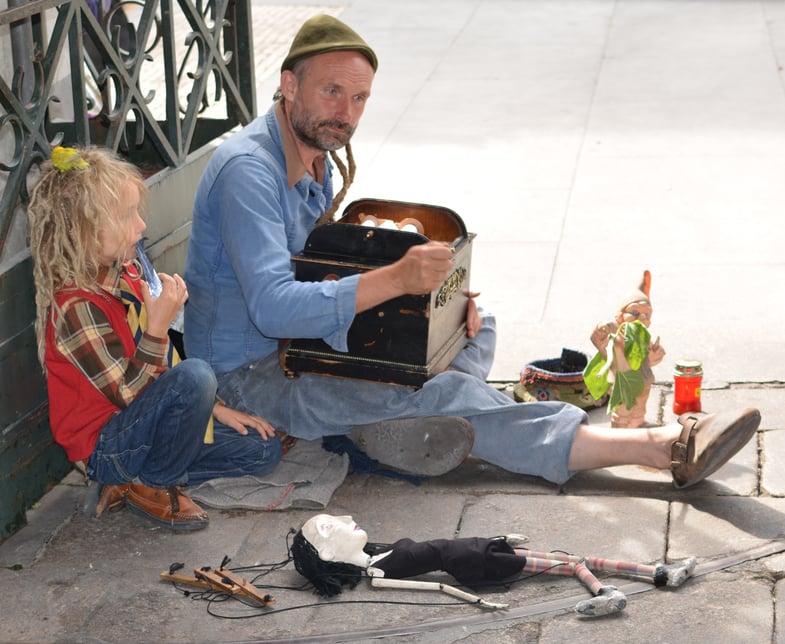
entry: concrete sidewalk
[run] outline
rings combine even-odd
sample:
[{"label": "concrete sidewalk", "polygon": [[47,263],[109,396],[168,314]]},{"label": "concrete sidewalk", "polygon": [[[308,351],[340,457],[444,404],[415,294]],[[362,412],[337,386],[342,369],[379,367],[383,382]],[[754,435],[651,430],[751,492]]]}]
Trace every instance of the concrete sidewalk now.
[{"label": "concrete sidewalk", "polygon": [[[774,426],[767,422],[757,438],[709,480],[688,491],[674,491],[667,475],[630,466],[580,474],[561,489],[537,479],[514,475],[472,459],[450,474],[416,485],[372,475],[350,475],[331,500],[328,512],[353,515],[376,541],[390,542],[405,536],[423,539],[522,533],[529,537],[528,547],[651,564],[697,556],[696,576],[677,589],[660,588],[616,575],[598,574],[603,583],[618,586],[629,602],[620,614],[597,618],[580,617],[573,608],[591,595],[575,578],[533,576],[505,588],[479,589],[484,600],[509,604],[506,610],[488,611],[436,593],[374,589],[365,582],[335,599],[323,600],[302,589],[304,579],[289,564],[262,577],[256,577],[287,557],[287,535],[316,512],[299,511],[265,513],[212,511],[208,531],[180,535],[148,525],[126,511],[89,521],[80,512],[84,489],[74,474],[49,494],[31,514],[30,524],[0,547],[0,577],[8,591],[2,600],[2,642],[124,642],[369,641],[381,636],[395,642],[520,641],[567,642],[583,638],[611,642],[746,642],[783,641],[780,594],[785,563],[783,529],[785,522],[785,482],[780,461],[783,418]],[[225,555],[232,559],[228,564],[272,596],[276,603],[265,609],[229,602],[211,603],[186,585],[178,590],[158,577],[175,562],[184,563],[186,574],[204,566],[218,569]],[[742,386],[706,391],[706,401],[713,409],[750,401],[764,409],[783,409],[785,388]],[[669,405],[670,391],[658,386],[651,408]],[[429,575],[426,579],[452,583],[446,575]]]},{"label": "concrete sidewalk", "polygon": [[[471,282],[500,321],[498,360],[491,379],[506,390],[530,360],[557,357],[563,346],[592,354],[589,336],[595,324],[612,316],[621,297],[635,287],[644,268],[652,271],[653,330],[667,351],[649,407],[650,422],[672,422],[671,371],[676,358],[698,358],[704,363],[704,410],[757,406],[764,417],[759,435],[711,479],[685,492],[673,489],[668,475],[629,466],[579,475],[562,488],[470,460],[452,474],[417,485],[377,476],[350,475],[332,499],[328,512],[353,515],[375,541],[525,533],[533,548],[647,563],[697,556],[699,575],[677,589],[656,589],[618,577],[604,578],[628,594],[627,609],[609,618],[581,618],[571,608],[589,594],[575,579],[543,576],[480,592],[488,600],[510,604],[506,611],[487,611],[435,594],[372,589],[365,583],[331,601],[296,589],[303,581],[290,564],[258,580],[277,602],[265,611],[231,602],[208,603],[158,580],[171,563],[217,567],[226,554],[234,567],[285,561],[287,535],[314,512],[211,512],[211,526],[201,533],[179,535],[151,527],[125,511],[90,522],[79,512],[84,489],[73,475],[45,496],[24,529],[0,545],[1,642],[100,642],[367,641],[377,636],[400,642],[569,642],[580,638],[609,642],[785,642],[782,590],[785,556],[776,553],[785,534],[785,309],[781,296],[785,275],[785,229],[778,220],[785,200],[785,90],[785,3],[737,0],[651,1],[637,0],[388,2],[360,0],[330,9],[367,38],[381,59],[373,95],[353,145],[359,173],[346,201],[368,197],[441,204],[458,212],[476,235]],[[278,83],[274,71],[302,19],[325,8],[315,4],[257,3],[254,16],[257,34],[269,33],[268,49],[257,46],[260,113]],[[602,409],[592,419],[607,423]]]}]

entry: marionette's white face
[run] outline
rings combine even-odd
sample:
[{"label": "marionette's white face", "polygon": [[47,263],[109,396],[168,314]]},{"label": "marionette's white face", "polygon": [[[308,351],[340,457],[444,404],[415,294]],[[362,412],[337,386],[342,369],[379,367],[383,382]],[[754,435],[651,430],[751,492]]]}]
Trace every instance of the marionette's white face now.
[{"label": "marionette's white face", "polygon": [[368,534],[355,523],[351,516],[336,516],[325,514],[320,514],[308,520],[302,527],[303,536],[313,545],[322,560],[349,563],[363,567],[367,567],[371,557],[362,551],[368,540]]}]

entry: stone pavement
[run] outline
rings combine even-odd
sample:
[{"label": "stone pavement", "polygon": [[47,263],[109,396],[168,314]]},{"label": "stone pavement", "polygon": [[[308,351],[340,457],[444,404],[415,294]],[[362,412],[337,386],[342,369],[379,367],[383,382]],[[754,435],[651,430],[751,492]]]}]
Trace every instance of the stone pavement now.
[{"label": "stone pavement", "polygon": [[[781,296],[785,275],[785,229],[778,220],[785,200],[785,91],[785,2],[733,0],[409,1],[360,0],[328,9],[356,28],[375,48],[381,61],[376,85],[354,145],[359,173],[347,199],[373,197],[441,204],[457,210],[476,234],[471,281],[500,320],[499,357],[491,379],[506,390],[527,361],[558,356],[563,346],[590,353],[590,329],[613,313],[620,298],[635,286],[644,267],[652,271],[653,325],[668,353],[658,368],[647,416],[651,422],[672,422],[671,369],[676,358],[697,357],[705,366],[703,405],[709,411],[749,405],[762,409],[762,431],[727,465],[693,490],[676,491],[665,474],[631,466],[584,473],[560,487],[471,460],[453,472],[418,486],[377,476],[350,475],[333,497],[328,512],[353,515],[375,541],[524,533],[533,548],[648,563],[697,556],[699,574],[677,589],[655,589],[612,576],[629,600],[623,613],[599,619],[580,618],[570,608],[589,595],[575,579],[541,576],[480,594],[510,606],[492,613],[434,594],[372,589],[365,584],[326,602],[294,588],[302,581],[290,564],[260,580],[277,602],[267,610],[185,596],[157,578],[172,562],[217,567],[226,554],[232,567],[285,561],[287,533],[313,512],[212,512],[208,530],[181,536],[146,525],[125,511],[91,522],[78,511],[84,491],[72,474],[30,511],[29,525],[0,545],[1,642],[138,642],[367,641],[379,635],[396,642],[567,642],[582,638],[612,642],[785,642],[782,594],[785,554],[770,554],[785,536],[785,310]],[[320,4],[256,3],[254,18],[285,44],[305,17]],[[260,112],[276,87],[273,59],[286,51],[279,43],[257,60]],[[604,410],[595,410],[592,420],[605,423]]]},{"label": "stone pavement", "polygon": [[[760,557],[761,549],[774,543],[784,550],[785,477],[776,455],[783,453],[777,439],[785,426],[785,387],[743,385],[705,392],[706,403],[715,408],[749,402],[764,409],[764,425],[758,437],[712,478],[689,491],[674,491],[666,474],[626,466],[578,475],[562,488],[535,479],[511,474],[472,459],[450,474],[419,485],[370,475],[350,475],[327,508],[331,513],[354,515],[374,540],[389,542],[404,536],[420,539],[526,533],[531,549],[556,550],[643,563],[698,557],[697,576],[676,589],[659,589],[618,576],[599,575],[603,582],[618,586],[628,597],[624,612],[603,618],[580,617],[572,608],[590,594],[574,579],[541,575],[515,583],[511,588],[480,591],[486,600],[510,604],[508,610],[488,611],[434,593],[373,589],[363,584],[334,600],[321,600],[299,588],[303,581],[290,564],[257,581],[276,601],[269,609],[250,608],[233,602],[212,603],[188,596],[157,578],[175,562],[184,562],[187,571],[204,566],[218,567],[226,554],[230,567],[251,567],[240,573],[250,580],[262,570],[252,566],[285,561],[287,531],[300,525],[314,512],[290,511],[277,513],[211,512],[211,526],[204,532],[182,535],[147,525],[126,511],[88,521],[78,509],[85,490],[73,474],[47,496],[31,514],[30,524],[0,547],[0,579],[7,591],[0,602],[3,618],[0,642],[142,642],[366,641],[379,636],[395,642],[509,641],[568,642],[583,637],[605,641],[720,642],[781,641],[782,610],[780,601],[785,554]],[[658,386],[650,407],[669,405],[670,390]],[[717,562],[723,569],[703,573]],[[603,409],[592,413],[602,422]],[[449,583],[447,576],[428,577]]]}]

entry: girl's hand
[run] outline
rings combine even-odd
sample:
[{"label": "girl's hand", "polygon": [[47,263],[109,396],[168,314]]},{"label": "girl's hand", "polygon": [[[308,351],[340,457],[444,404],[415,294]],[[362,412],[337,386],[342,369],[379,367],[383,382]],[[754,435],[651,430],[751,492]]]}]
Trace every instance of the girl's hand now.
[{"label": "girl's hand", "polygon": [[147,315],[147,333],[155,337],[161,338],[166,337],[169,327],[188,298],[188,293],[184,280],[177,274],[170,276],[164,273],[158,273],[162,283],[162,292],[156,299],[151,295],[148,284],[142,279],[141,284],[142,293]]},{"label": "girl's hand", "polygon": [[275,436],[275,430],[267,421],[260,417],[227,407],[221,403],[216,403],[213,409],[213,414],[214,418],[223,424],[232,428],[242,435],[248,435],[248,428],[253,428],[266,440]]}]

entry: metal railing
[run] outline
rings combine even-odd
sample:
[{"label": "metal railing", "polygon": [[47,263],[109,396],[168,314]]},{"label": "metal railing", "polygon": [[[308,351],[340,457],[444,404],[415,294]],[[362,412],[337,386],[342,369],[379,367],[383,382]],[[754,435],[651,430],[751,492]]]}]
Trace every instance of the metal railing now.
[{"label": "metal railing", "polygon": [[240,124],[248,123],[256,112],[251,9],[248,0],[171,0],[137,1],[38,0],[17,2],[0,12],[0,37],[7,33],[12,42],[13,66],[0,62],[0,186],[5,178],[0,205],[0,246],[2,250],[16,203],[26,198],[26,177],[32,165],[48,156],[56,144],[97,144],[119,151],[150,174],[167,167],[179,167],[189,153]]}]

